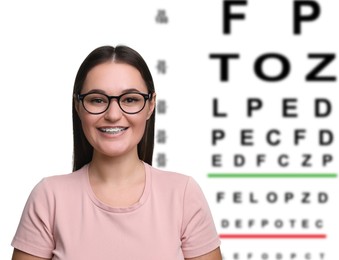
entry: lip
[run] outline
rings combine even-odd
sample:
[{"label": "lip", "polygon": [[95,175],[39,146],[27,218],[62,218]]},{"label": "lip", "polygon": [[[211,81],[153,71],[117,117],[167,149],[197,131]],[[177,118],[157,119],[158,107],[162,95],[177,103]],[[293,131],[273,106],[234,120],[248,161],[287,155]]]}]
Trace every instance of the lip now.
[{"label": "lip", "polygon": [[97,128],[100,133],[111,136],[115,136],[125,133],[128,128],[129,127],[117,126],[102,126],[104,127],[99,127]]}]

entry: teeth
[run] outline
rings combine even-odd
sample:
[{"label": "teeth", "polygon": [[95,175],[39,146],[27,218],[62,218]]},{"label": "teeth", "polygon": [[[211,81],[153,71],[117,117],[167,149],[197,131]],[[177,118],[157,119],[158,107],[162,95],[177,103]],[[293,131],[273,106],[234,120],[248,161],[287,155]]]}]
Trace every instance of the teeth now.
[{"label": "teeth", "polygon": [[116,134],[120,132],[125,130],[126,128],[115,127],[113,128],[100,128],[99,130],[103,132],[112,134]]}]

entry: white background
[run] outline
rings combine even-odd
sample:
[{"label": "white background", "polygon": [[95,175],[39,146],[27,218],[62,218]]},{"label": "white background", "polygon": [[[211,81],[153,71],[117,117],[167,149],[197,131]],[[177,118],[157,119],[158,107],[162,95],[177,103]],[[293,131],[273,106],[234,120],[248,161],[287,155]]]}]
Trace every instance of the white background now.
[{"label": "white background", "polygon": [[[245,13],[246,21],[233,21],[231,35],[222,35],[222,1],[192,0],[178,1],[156,0],[94,1],[0,1],[0,84],[1,94],[0,111],[1,115],[0,142],[1,147],[0,216],[0,259],[9,259],[12,252],[10,243],[16,229],[26,200],[31,190],[40,179],[46,176],[71,172],[72,165],[71,99],[74,78],[80,64],[90,51],[102,45],[126,44],[140,52],[147,62],[154,77],[158,99],[165,99],[168,104],[168,114],[157,116],[157,128],[166,129],[168,137],[167,145],[158,145],[155,152],[166,152],[168,159],[167,169],[194,176],[202,186],[209,201],[219,230],[219,218],[244,218],[250,212],[258,211],[273,219],[287,217],[299,218],[294,213],[296,209],[302,210],[309,219],[319,216],[327,221],[324,232],[332,234],[327,241],[278,242],[274,241],[223,241],[222,249],[228,257],[227,252],[243,252],[244,242],[248,251],[269,252],[311,251],[314,256],[317,251],[326,252],[329,260],[336,259],[339,255],[334,245],[339,241],[338,214],[333,210],[338,204],[338,179],[305,181],[219,180],[206,179],[208,171],[220,171],[211,167],[211,154],[217,152],[223,153],[225,157],[223,171],[268,172],[276,171],[305,172],[338,172],[338,158],[324,170],[316,159],[311,169],[303,169],[297,164],[300,153],[311,151],[315,157],[325,152],[335,154],[338,149],[337,141],[329,148],[319,148],[314,140],[320,125],[338,134],[337,118],[338,88],[336,83],[306,83],[304,77],[317,62],[307,59],[307,53],[321,52],[338,53],[339,40],[336,33],[338,2],[334,0],[321,1],[322,14],[316,22],[303,24],[301,36],[292,35],[292,0],[267,1],[250,1],[246,7],[236,7],[233,11]],[[322,208],[315,204],[300,208],[297,201],[290,208],[283,204],[251,206],[237,205],[227,202],[221,205],[214,204],[216,190],[239,191],[254,191],[258,194],[273,190],[278,192],[294,191],[296,195],[305,190],[315,192],[326,190],[331,196],[331,202]],[[255,75],[252,68],[256,57],[269,52],[278,52],[289,58],[291,65],[291,72],[288,78],[276,84],[262,82]],[[245,169],[235,169],[229,159],[236,152],[247,154],[251,160],[252,154],[265,153],[271,156],[287,152],[297,161],[287,169],[281,169],[271,160],[261,169],[256,169],[254,164],[248,164]],[[240,53],[241,58],[231,63],[229,83],[219,81],[219,61],[209,59],[209,53]],[[333,111],[331,117],[321,121],[314,118],[312,101],[317,97],[331,98]],[[281,101],[285,96],[298,98],[298,120],[286,120],[281,117]],[[274,150],[267,146],[261,137],[271,128],[279,128],[284,134],[283,145]],[[266,107],[252,119],[245,117],[247,97],[261,97]],[[239,144],[239,131],[243,128],[251,128],[256,130],[255,147],[244,150]],[[309,138],[299,150],[293,146],[291,129],[306,127]],[[227,133],[227,139],[217,147],[211,147],[211,130],[222,127]],[[212,100],[215,96],[219,98],[222,110],[228,111],[228,119],[212,118]],[[159,9],[165,10],[169,19],[169,24],[157,24],[154,19]],[[159,59],[167,60],[168,72],[163,76],[156,71],[156,64]],[[338,63],[336,59],[324,73],[338,76]],[[272,73],[279,70],[279,66],[271,65]]]}]

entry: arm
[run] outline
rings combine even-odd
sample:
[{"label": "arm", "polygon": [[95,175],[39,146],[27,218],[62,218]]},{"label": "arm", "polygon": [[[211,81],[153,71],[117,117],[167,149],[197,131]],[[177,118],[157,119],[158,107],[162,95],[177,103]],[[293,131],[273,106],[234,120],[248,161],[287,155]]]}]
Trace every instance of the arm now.
[{"label": "arm", "polygon": [[220,249],[221,242],[217,233],[213,220],[213,218],[206,199],[200,187],[195,180],[191,178],[186,187],[186,193],[184,199],[183,229],[182,236],[182,249],[186,260],[222,260]]},{"label": "arm", "polygon": [[14,249],[12,257],[12,260],[46,260],[46,258],[42,258],[31,255],[17,249]]},{"label": "arm", "polygon": [[192,258],[185,258],[185,260],[222,260],[221,251],[220,253],[220,249],[219,247],[217,248],[209,253],[208,253],[204,255]]},{"label": "arm", "polygon": [[55,246],[54,237],[52,232],[53,228],[54,218],[53,219],[54,211],[53,196],[49,194],[50,190],[46,185],[46,181],[41,181],[33,189],[25,205],[17,230],[11,244],[14,249],[12,257],[12,260],[36,260],[51,259],[53,250]]}]

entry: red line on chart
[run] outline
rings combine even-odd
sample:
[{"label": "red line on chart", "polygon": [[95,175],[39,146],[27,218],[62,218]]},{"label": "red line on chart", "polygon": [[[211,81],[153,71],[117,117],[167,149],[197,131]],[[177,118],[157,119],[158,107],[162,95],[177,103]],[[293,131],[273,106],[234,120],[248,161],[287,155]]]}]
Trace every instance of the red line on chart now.
[{"label": "red line on chart", "polygon": [[324,234],[221,234],[218,236],[222,239],[326,239],[328,235]]}]

